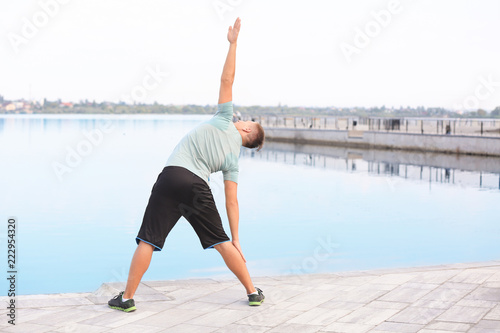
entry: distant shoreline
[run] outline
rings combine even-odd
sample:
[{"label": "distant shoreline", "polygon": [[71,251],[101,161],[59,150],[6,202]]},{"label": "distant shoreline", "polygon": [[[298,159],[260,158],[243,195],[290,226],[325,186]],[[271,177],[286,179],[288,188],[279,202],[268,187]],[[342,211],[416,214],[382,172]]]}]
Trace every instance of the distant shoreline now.
[{"label": "distant shoreline", "polygon": [[[362,107],[311,107],[265,106],[241,106],[235,103],[234,110],[245,116],[251,117],[268,115],[277,116],[318,117],[362,117],[407,118],[411,117],[426,118],[449,118],[500,119],[500,107],[491,112],[480,110],[476,112],[457,112],[441,108],[428,108],[420,107],[416,108],[404,107],[397,108],[375,107],[366,108]],[[190,115],[214,114],[217,110],[217,105],[195,105],[189,104],[183,105],[139,104],[135,105],[117,104],[107,102],[78,104],[68,103],[46,102],[38,104],[32,104],[25,102],[19,102],[11,103],[7,102],[0,109],[0,114],[113,114],[117,115],[124,114],[167,114]],[[20,107],[14,107],[16,103]]]}]

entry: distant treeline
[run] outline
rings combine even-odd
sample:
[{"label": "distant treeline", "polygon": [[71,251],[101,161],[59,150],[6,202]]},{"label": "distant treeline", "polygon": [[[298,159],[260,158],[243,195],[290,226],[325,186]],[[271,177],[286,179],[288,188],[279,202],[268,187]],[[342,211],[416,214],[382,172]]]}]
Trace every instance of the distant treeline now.
[{"label": "distant treeline", "polygon": [[150,105],[128,105],[124,104],[106,105],[101,105],[97,104],[96,106],[88,105],[80,105],[76,104],[71,108],[55,106],[45,106],[42,108],[34,110],[34,113],[44,113],[67,114],[210,114],[216,112],[216,106],[212,105],[201,106],[199,105],[162,105],[158,104]]},{"label": "distant treeline", "polygon": [[[385,106],[368,108],[362,107],[343,108],[337,107],[290,107],[285,105],[271,106],[242,106],[235,104],[235,112],[239,112],[244,116],[275,115],[300,116],[350,116],[373,117],[442,117],[465,118],[500,118],[500,106],[490,112],[480,109],[476,111],[460,113],[442,108],[409,107],[387,108]],[[156,103],[152,104],[140,104],[132,105],[121,103],[104,102],[100,103],[85,101],[78,103],[61,103],[61,101],[45,101],[41,104],[32,106],[28,112],[24,110],[8,112],[4,110],[0,111],[4,113],[33,113],[38,114],[42,113],[57,114],[215,114],[217,105],[164,105]]]}]

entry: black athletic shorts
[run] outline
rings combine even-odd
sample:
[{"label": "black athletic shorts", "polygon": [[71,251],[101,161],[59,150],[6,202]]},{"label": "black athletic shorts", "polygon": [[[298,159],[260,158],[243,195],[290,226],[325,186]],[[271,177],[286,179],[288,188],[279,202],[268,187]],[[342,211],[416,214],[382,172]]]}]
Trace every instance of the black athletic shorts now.
[{"label": "black athletic shorts", "polygon": [[185,217],[194,229],[197,234],[204,249],[211,248],[216,245],[230,240],[225,232],[210,189],[207,183],[201,178],[185,168],[174,166],[167,166],[162,171],[153,187],[145,212],[142,224],[136,239],[137,244],[142,241],[153,245],[156,252],[161,250],[167,236],[181,216]]}]

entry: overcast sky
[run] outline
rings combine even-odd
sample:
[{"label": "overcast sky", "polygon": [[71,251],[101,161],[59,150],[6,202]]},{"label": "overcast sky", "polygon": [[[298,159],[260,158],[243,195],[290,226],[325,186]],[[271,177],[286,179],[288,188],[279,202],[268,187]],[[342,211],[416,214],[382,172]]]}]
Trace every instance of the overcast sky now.
[{"label": "overcast sky", "polygon": [[0,65],[0,94],[9,99],[25,98],[76,101],[83,99],[117,101],[122,100],[182,104],[216,104],[220,75],[228,47],[226,36],[228,26],[239,16],[243,20],[238,45],[236,77],[233,96],[235,104],[246,105],[335,106],[418,106],[473,109],[480,107],[489,110],[500,105],[500,1],[494,0],[366,0],[362,1],[228,0],[98,0],[68,0],[12,1],[0,0],[0,46],[2,50]]}]

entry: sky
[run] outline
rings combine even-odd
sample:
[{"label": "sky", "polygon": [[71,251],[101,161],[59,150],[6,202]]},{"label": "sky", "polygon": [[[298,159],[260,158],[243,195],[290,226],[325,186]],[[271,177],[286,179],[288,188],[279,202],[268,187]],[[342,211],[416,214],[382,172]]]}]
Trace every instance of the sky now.
[{"label": "sky", "polygon": [[213,105],[217,103],[220,76],[228,47],[227,30],[237,17],[241,17],[242,25],[238,42],[236,76],[233,91],[235,105],[264,105],[360,107],[384,106],[391,107],[409,106],[441,107],[458,110],[494,109],[500,102],[500,44],[498,39],[500,0],[376,0],[342,1],[312,0],[308,1],[282,0],[134,0],[33,0],[13,1],[0,0],[0,94],[7,99],[58,99],[75,102],[80,100],[142,102],[148,103]]}]

